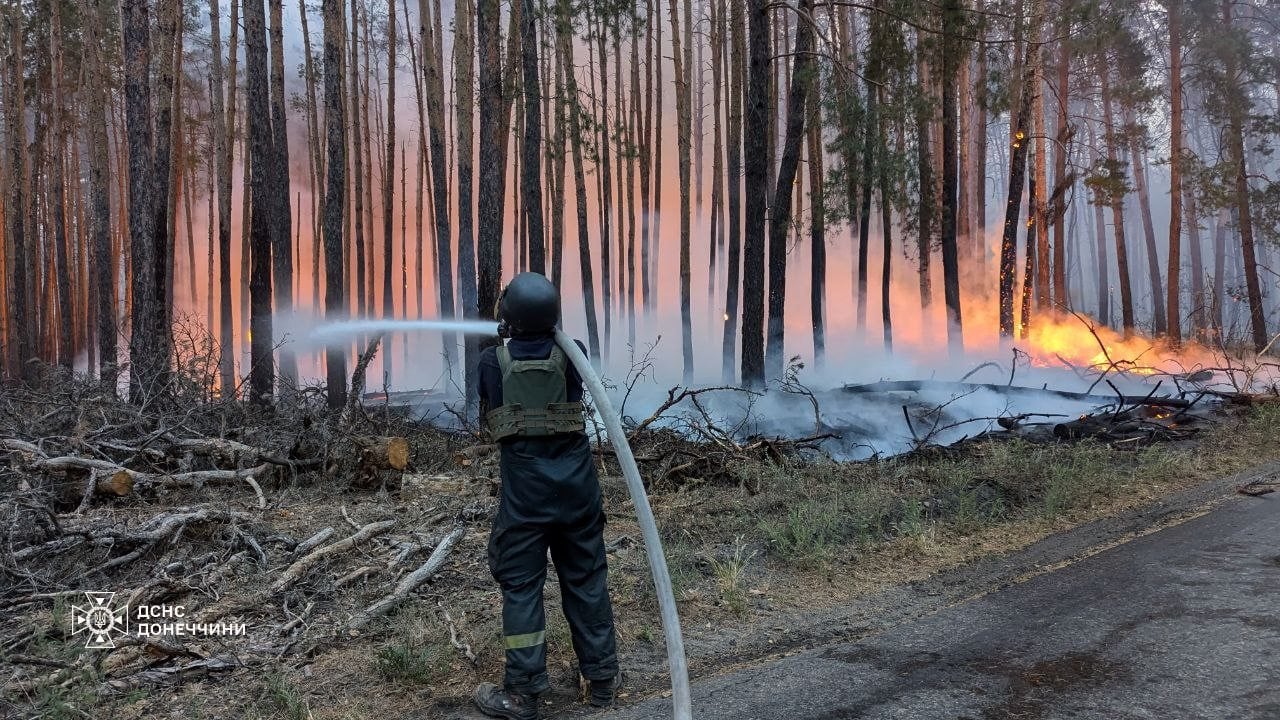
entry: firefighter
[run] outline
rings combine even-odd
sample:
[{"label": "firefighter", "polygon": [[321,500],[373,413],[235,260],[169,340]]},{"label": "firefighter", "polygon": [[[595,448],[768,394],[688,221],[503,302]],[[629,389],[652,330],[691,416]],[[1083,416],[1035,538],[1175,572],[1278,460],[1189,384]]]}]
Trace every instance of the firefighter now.
[{"label": "firefighter", "polygon": [[501,293],[496,311],[500,334],[508,342],[485,350],[479,359],[480,408],[492,437],[500,446],[501,495],[488,546],[489,567],[503,594],[503,630],[506,663],[503,687],[485,683],[476,688],[475,703],[486,715],[513,720],[537,720],[539,695],[550,689],[546,666],[545,621],[543,599],[548,549],[556,568],[565,612],[581,674],[590,682],[590,704],[603,708],[613,704],[622,679],[617,660],[613,613],[607,587],[607,568],[603,532],[605,520],[601,492],[584,426],[581,378],[553,338],[560,315],[559,292],[544,275],[529,272],[516,275]]}]

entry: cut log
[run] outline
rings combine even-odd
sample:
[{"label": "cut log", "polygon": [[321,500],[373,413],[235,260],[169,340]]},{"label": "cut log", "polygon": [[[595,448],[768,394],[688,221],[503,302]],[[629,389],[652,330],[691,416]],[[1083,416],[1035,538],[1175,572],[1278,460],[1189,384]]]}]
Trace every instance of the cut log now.
[{"label": "cut log", "polygon": [[476,465],[484,464],[493,459],[498,449],[497,444],[481,444],[468,447],[455,451],[453,457],[454,461],[458,466],[465,467]]},{"label": "cut log", "polygon": [[[404,437],[379,437],[355,436],[351,440],[355,450],[355,460],[351,482],[353,486],[367,488],[378,486],[389,480],[390,484],[398,486],[400,475],[409,466],[409,445]],[[388,472],[390,476],[384,476]]]}]

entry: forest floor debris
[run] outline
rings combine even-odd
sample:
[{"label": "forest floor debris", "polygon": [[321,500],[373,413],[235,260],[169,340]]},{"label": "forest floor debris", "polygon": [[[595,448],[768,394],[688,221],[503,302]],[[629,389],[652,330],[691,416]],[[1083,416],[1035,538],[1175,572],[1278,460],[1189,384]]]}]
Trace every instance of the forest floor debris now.
[{"label": "forest floor debris", "polygon": [[[64,381],[42,391],[0,390],[0,511],[0,614],[1,715],[48,718],[234,717],[293,718],[435,717],[462,707],[475,683],[501,676],[500,594],[488,574],[485,549],[497,480],[497,448],[468,433],[444,431],[375,406],[327,412],[318,394],[304,392],[271,410],[205,399],[136,409],[81,381]],[[923,442],[910,454],[855,463],[823,460],[812,437],[793,440],[742,437],[707,424],[695,435],[650,423],[632,436],[662,529],[695,674],[806,642],[802,621],[893,583],[922,581],[933,573],[1018,547],[1076,524],[1151,501],[1173,491],[1280,455],[1276,403],[1224,404],[1197,417],[1194,435],[1169,422],[1183,408],[1130,402],[1095,418],[1057,422],[1041,432],[988,433],[946,448]],[[656,604],[628,498],[610,451],[598,450],[609,519],[607,539],[621,651],[636,695],[666,682]],[[86,602],[84,591],[109,591],[132,607],[182,606],[184,622],[246,628],[239,636],[119,636],[114,648],[89,650],[72,622]],[[547,601],[553,707],[571,706],[577,696],[576,674],[553,571]],[[1061,433],[1055,428],[1086,420],[1097,425]],[[402,469],[393,460],[402,444],[409,455]]]}]

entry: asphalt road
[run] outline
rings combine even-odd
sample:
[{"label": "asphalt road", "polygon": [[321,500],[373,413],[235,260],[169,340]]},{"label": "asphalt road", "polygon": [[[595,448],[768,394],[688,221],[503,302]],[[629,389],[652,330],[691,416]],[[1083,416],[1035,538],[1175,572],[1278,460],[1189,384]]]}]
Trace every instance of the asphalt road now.
[{"label": "asphalt road", "polygon": [[[1209,513],[919,619],[849,642],[814,648],[775,661],[698,681],[692,690],[695,720],[935,719],[940,720],[1194,720],[1199,719],[1280,720],[1280,493],[1267,496],[1227,500]],[[600,716],[609,720],[670,717],[670,700],[653,700]]]}]

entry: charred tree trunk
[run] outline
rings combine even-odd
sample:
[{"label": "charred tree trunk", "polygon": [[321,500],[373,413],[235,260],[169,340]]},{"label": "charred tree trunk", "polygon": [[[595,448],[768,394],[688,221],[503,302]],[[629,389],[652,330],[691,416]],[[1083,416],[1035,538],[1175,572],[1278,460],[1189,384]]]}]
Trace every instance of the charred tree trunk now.
[{"label": "charred tree trunk", "polygon": [[534,0],[520,0],[522,4],[520,23],[524,92],[524,137],[521,184],[529,253],[529,270],[546,275],[545,243],[542,200],[541,169],[542,133],[540,110],[540,88],[538,59],[537,16]]},{"label": "charred tree trunk", "polygon": [[[921,96],[915,105],[914,116],[917,133],[917,162],[920,193],[918,239],[917,243],[919,288],[922,313],[926,319],[932,303],[932,290],[930,273],[932,248],[934,198],[932,193],[934,182],[932,175],[933,160],[930,156],[930,137],[929,86],[930,82],[925,54],[918,50],[917,68],[919,91]],[[917,44],[918,49],[923,38],[919,37]]]},{"label": "charred tree trunk", "polygon": [[[427,112],[433,195],[433,210],[436,237],[437,283],[439,310],[441,318],[453,318],[456,314],[454,291],[448,192],[449,182],[445,174],[448,161],[445,143],[443,81],[443,69],[439,64],[437,40],[429,23],[431,16],[425,0],[419,0],[419,33],[422,56],[421,63],[426,76],[424,82],[428,104]],[[457,340],[452,332],[442,333],[442,339],[446,369],[451,377],[454,371]],[[489,153],[481,152],[482,161]]]},{"label": "charred tree trunk", "polygon": [[813,27],[809,19],[813,16],[814,0],[801,0],[800,11],[803,17],[798,22],[791,85],[788,95],[785,132],[769,226],[769,299],[768,340],[765,359],[765,370],[767,378],[782,378],[785,360],[784,335],[784,320],[786,293],[787,241],[793,190],[795,186],[808,106],[807,96],[813,81],[811,76]]},{"label": "charred tree trunk", "polygon": [[[325,316],[329,321],[339,320],[346,315],[343,245],[346,201],[346,133],[343,103],[344,17],[342,0],[323,0],[324,44],[323,70],[327,156],[323,231],[325,262]],[[346,406],[346,377],[345,354],[343,347],[335,344],[326,349],[326,373],[328,406],[335,410]]]},{"label": "charred tree trunk", "polygon": [[810,109],[808,136],[810,203],[811,280],[810,285],[810,305],[815,369],[821,372],[825,363],[825,313],[824,309],[826,278],[826,266],[824,168],[824,151],[822,139],[821,105],[819,101],[820,90],[815,77],[815,92],[810,93],[809,103]]},{"label": "charred tree trunk", "polygon": [[502,269],[502,230],[505,194],[503,184],[507,142],[506,125],[502,118],[504,102],[500,28],[500,8],[498,0],[479,0],[477,17],[477,35],[479,55],[479,142],[481,148],[478,187],[478,228],[477,241],[479,313],[481,317],[492,318],[498,296]]},{"label": "charred tree trunk", "polygon": [[[1014,128],[1009,157],[1008,190],[1001,245],[999,277],[999,330],[1002,337],[1013,337],[1015,329],[1013,296],[1016,276],[1017,242],[1023,192],[1026,182],[1026,160],[1030,140],[1026,128],[1026,122],[1030,117],[1033,74],[1029,71],[1032,51],[1028,50],[1024,66],[1024,73],[1020,91],[1019,107]],[[1035,17],[1031,24],[1036,25]]]},{"label": "charred tree trunk", "polygon": [[1110,195],[1115,237],[1116,256],[1122,304],[1122,326],[1125,337],[1131,336],[1135,328],[1131,284],[1128,263],[1128,253],[1124,227],[1124,213],[1125,179],[1121,171],[1121,164],[1117,156],[1117,139],[1113,123],[1112,105],[1110,91],[1109,68],[1104,68],[1101,73],[1104,124],[1105,128],[1108,166],[1111,184]]},{"label": "charred tree trunk", "polygon": [[67,209],[64,175],[67,132],[63,106],[62,80],[63,66],[61,46],[62,42],[61,3],[57,0],[50,2],[50,25],[49,40],[50,54],[51,116],[52,134],[50,211],[53,221],[53,242],[57,277],[58,319],[59,331],[58,336],[57,363],[67,370],[72,370],[75,350],[73,340],[74,319],[71,300],[71,280],[68,256]]},{"label": "charred tree trunk", "polygon": [[[1238,216],[1237,221],[1240,234],[1243,259],[1243,268],[1249,305],[1251,336],[1255,351],[1260,352],[1266,347],[1268,341],[1255,244],[1249,186],[1244,146],[1245,114],[1248,98],[1238,76],[1240,69],[1235,47],[1225,49],[1226,59],[1225,66],[1229,95],[1227,100],[1228,122],[1226,133],[1227,154],[1234,170],[1234,200]],[[1229,30],[1232,26],[1232,0],[1222,0],[1222,21]]]},{"label": "charred tree trunk", "polygon": [[[458,3],[455,21],[455,62],[456,125],[458,233],[458,289],[462,315],[467,318],[481,317],[477,300],[476,269],[476,253],[474,231],[473,158],[474,150],[473,138],[475,34],[472,3]],[[469,418],[478,406],[472,405],[478,397],[478,378],[476,372],[478,357],[477,337],[468,335],[464,339],[464,380]]]},{"label": "charred tree trunk", "polygon": [[561,101],[569,123],[569,140],[572,147],[578,244],[584,309],[586,317],[589,350],[593,360],[598,361],[601,356],[600,342],[597,324],[589,230],[587,194],[584,166],[583,131],[581,124],[581,110],[573,56],[572,15],[570,0],[557,0],[557,50],[560,64],[566,68],[564,94]]},{"label": "charred tree trunk", "polygon": [[686,54],[682,49],[682,41],[676,0],[670,0],[670,19],[672,31],[674,73],[676,90],[679,180],[681,201],[680,254],[680,305],[682,334],[683,380],[687,384],[691,381],[693,370],[693,356],[691,318],[690,246],[691,200],[690,190],[691,156],[691,111],[690,78],[694,69],[686,66]]},{"label": "charred tree trunk", "polygon": [[87,146],[90,164],[91,248],[91,290],[95,295],[94,311],[97,322],[99,373],[103,386],[114,393],[116,388],[117,343],[116,332],[116,305],[114,300],[115,258],[111,248],[111,206],[108,181],[109,166],[106,108],[108,100],[103,77],[101,40],[97,34],[103,25],[103,13],[97,0],[90,0],[86,12],[85,33],[85,49],[88,102]]},{"label": "charred tree trunk", "polygon": [[[270,0],[271,25],[270,30],[271,64],[270,90],[271,96],[272,158],[269,166],[272,209],[270,220],[272,240],[274,309],[282,317],[287,317],[293,310],[293,220],[289,201],[290,191],[288,134],[284,87],[282,0]],[[293,351],[286,346],[281,350],[279,363],[282,383],[292,388],[297,385],[297,363]]]},{"label": "charred tree trunk", "polygon": [[959,287],[959,273],[956,224],[957,204],[956,90],[954,81],[956,65],[960,55],[958,33],[961,9],[958,0],[946,0],[943,5],[942,104],[943,159],[942,164],[942,231],[941,242],[944,282],[944,294],[948,320],[948,345],[952,353],[963,352],[963,326]]},{"label": "charred tree trunk", "polygon": [[128,138],[129,176],[129,221],[132,301],[130,347],[130,398],[139,404],[153,393],[165,370],[166,358],[162,339],[163,297],[157,297],[152,175],[153,171],[151,97],[149,75],[151,60],[149,11],[146,0],[122,0],[121,15],[125,77],[125,109]]},{"label": "charred tree trunk", "polygon": [[732,384],[736,374],[736,348],[738,331],[742,235],[742,180],[744,68],[745,40],[743,25],[743,0],[728,0],[726,12],[732,51],[728,65],[729,84],[726,160],[727,173],[728,247],[727,255],[726,298],[722,344],[723,355],[721,373],[724,384]]},{"label": "charred tree trunk", "polygon": [[249,231],[251,254],[250,301],[251,305],[250,328],[251,338],[250,401],[267,405],[271,400],[274,384],[272,321],[272,240],[270,212],[273,206],[271,176],[274,154],[268,93],[265,11],[262,0],[245,0],[243,7],[245,33],[247,130],[251,168],[250,201],[253,207]]},{"label": "charred tree trunk", "polygon": [[746,387],[757,388],[764,386],[763,314],[764,310],[764,262],[767,180],[769,172],[767,154],[761,150],[770,143],[768,109],[771,67],[769,33],[769,11],[765,0],[748,0],[749,72],[743,142],[745,193],[745,207],[741,381]]},{"label": "charred tree trunk", "polygon": [[1146,177],[1146,164],[1145,151],[1140,149],[1140,135],[1145,137],[1145,128],[1137,125],[1132,121],[1132,113],[1127,111],[1130,155],[1143,228],[1150,284],[1152,292],[1153,324],[1153,332],[1157,335],[1163,335],[1167,328],[1165,313],[1166,307],[1166,298],[1163,290]]},{"label": "charred tree trunk", "polygon": [[[1170,341],[1176,346],[1182,342],[1181,324],[1180,295],[1181,234],[1183,219],[1182,194],[1183,132],[1182,83],[1181,71],[1182,11],[1179,0],[1170,0],[1168,7],[1170,99],[1171,104],[1170,129],[1170,211],[1168,244],[1167,299],[1166,313]],[[1193,294],[1193,310],[1198,314],[1199,298]],[[1199,256],[1198,237],[1193,236],[1197,260]],[[1196,269],[1197,276],[1201,270]]]}]

